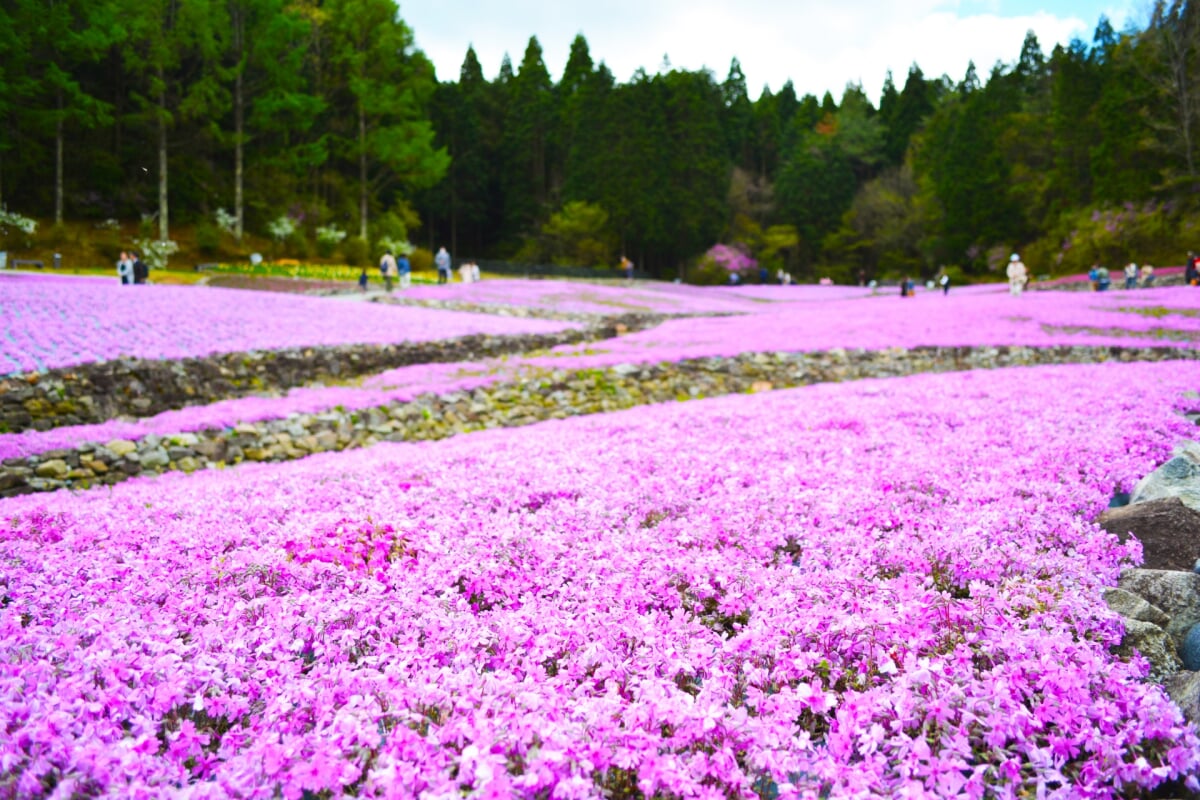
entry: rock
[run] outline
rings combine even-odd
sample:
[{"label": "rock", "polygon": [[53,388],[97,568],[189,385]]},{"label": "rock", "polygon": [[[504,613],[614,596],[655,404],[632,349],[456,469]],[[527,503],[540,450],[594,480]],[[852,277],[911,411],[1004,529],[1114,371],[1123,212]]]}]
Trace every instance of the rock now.
[{"label": "rock", "polygon": [[156,447],[140,455],[140,460],[143,467],[147,469],[161,469],[167,467],[171,460],[166,450],[161,447]]},{"label": "rock", "polygon": [[1190,508],[1176,495],[1105,510],[1097,520],[1099,525],[1123,541],[1132,533],[1143,545],[1144,569],[1188,571],[1200,556],[1200,512]]},{"label": "rock", "polygon": [[200,439],[195,433],[181,433],[167,437],[167,440],[170,444],[181,447],[194,447],[199,443]]},{"label": "rock", "polygon": [[199,464],[196,459],[190,456],[186,456],[178,460],[177,465],[179,469],[189,474],[199,468]]},{"label": "rock", "polygon": [[1166,631],[1179,642],[1183,636],[1200,618],[1200,575],[1186,572],[1139,569],[1131,569],[1123,572],[1118,583],[1119,587],[1142,597],[1172,618]]},{"label": "rock", "polygon": [[1139,482],[1134,490],[1132,500],[1134,504],[1167,497],[1179,497],[1184,504],[1196,511],[1200,511],[1200,446],[1195,442],[1189,442],[1177,449],[1175,456]]},{"label": "rock", "polygon": [[81,459],[81,466],[90,470],[96,474],[103,474],[109,472],[109,467],[103,462],[96,459]]},{"label": "rock", "polygon": [[1113,649],[1114,653],[1123,658],[1130,658],[1135,651],[1145,657],[1151,664],[1150,678],[1158,682],[1179,671],[1180,666],[1173,641],[1166,631],[1154,624],[1138,620],[1125,619],[1125,633],[1120,644]]},{"label": "rock", "polygon": [[1196,671],[1200,671],[1200,624],[1193,624],[1185,636],[1179,649],[1179,655],[1185,669]]},{"label": "rock", "polygon": [[172,446],[167,451],[170,460],[178,462],[182,460],[183,458],[192,457],[196,454],[196,451],[188,447]]},{"label": "rock", "polygon": [[119,439],[108,442],[104,447],[109,451],[113,453],[115,457],[120,458],[136,451],[138,446],[133,442],[128,440]]},{"label": "rock", "polygon": [[50,459],[39,464],[35,469],[35,473],[38,477],[43,478],[57,480],[65,479],[70,470],[66,462],[61,459]]},{"label": "rock", "polygon": [[1131,592],[1118,588],[1113,588],[1103,591],[1103,599],[1109,608],[1123,617],[1146,622],[1165,628],[1170,622],[1169,616],[1143,598]]},{"label": "rock", "polygon": [[1200,672],[1194,671],[1182,671],[1168,677],[1163,681],[1164,688],[1169,696],[1183,712],[1185,717],[1194,724],[1200,724]]}]

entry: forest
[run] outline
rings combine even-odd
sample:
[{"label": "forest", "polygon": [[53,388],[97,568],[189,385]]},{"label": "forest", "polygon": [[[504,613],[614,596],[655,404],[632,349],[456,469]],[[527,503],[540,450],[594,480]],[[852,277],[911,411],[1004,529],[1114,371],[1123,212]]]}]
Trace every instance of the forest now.
[{"label": "forest", "polygon": [[[651,276],[709,281],[715,244],[803,280],[949,274],[969,278],[994,272],[1017,249],[1036,274],[1082,271],[1094,262],[1180,263],[1187,249],[1199,249],[1200,11],[1186,0],[1157,0],[1143,25],[1118,30],[1101,18],[1091,39],[1045,50],[1031,32],[1012,62],[968,68],[962,78],[928,76],[914,63],[902,80],[889,74],[877,104],[853,83],[836,97],[798,96],[791,83],[753,98],[736,58],[725,76],[668,67],[618,80],[579,34],[558,81],[552,79],[537,38],[530,39],[516,65],[506,57],[492,81],[470,48],[455,79],[439,81],[394,0],[8,0],[0,15],[0,207],[39,220],[43,232],[81,219],[97,226],[136,219],[145,235],[167,242],[179,226],[190,226],[200,247],[228,255],[250,234],[274,236],[291,255],[364,263],[386,243],[444,246],[463,257],[611,268],[624,253]],[[25,233],[0,224],[9,247]]]}]

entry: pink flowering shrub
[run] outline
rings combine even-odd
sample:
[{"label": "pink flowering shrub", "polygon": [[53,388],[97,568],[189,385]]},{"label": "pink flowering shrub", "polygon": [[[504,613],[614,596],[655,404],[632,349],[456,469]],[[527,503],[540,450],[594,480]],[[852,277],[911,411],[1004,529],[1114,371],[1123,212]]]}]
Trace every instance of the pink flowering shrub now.
[{"label": "pink flowering shrub", "polygon": [[717,244],[707,251],[705,257],[711,260],[715,265],[728,271],[741,273],[758,267],[758,261],[738,247],[724,244]]},{"label": "pink flowering shrub", "polygon": [[1116,487],[1127,489],[1195,429],[1183,416],[1200,367],[1179,363],[1017,369],[859,382],[653,407],[417,445],[387,445],[293,462],[133,481],[108,490],[15,498],[0,503],[0,797],[503,797],[1129,797],[1200,769],[1200,740],[1159,687],[1144,682],[1145,662],[1120,663],[1108,651],[1122,633],[1099,593],[1139,551],[1089,523]]},{"label": "pink flowering shrub", "polygon": [[470,334],[542,333],[560,330],[572,324],[545,320],[508,318],[419,308],[388,306],[306,296],[191,286],[121,286],[116,280],[0,274],[0,375],[68,366],[126,356],[163,360],[245,350],[347,344],[376,344],[445,339]]}]

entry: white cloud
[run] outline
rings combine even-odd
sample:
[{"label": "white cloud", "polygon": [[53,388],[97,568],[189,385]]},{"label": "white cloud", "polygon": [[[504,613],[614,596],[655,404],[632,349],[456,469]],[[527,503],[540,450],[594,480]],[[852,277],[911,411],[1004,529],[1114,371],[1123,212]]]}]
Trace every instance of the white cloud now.
[{"label": "white cloud", "polygon": [[[958,2],[939,0],[881,3],[864,0],[801,0],[785,6],[774,0],[746,0],[736,5],[718,0],[610,0],[608,4],[512,0],[502,3],[455,0],[423,0],[401,4],[401,14],[414,29],[418,44],[434,62],[442,80],[456,79],[468,44],[473,44],[488,78],[495,76],[506,50],[517,68],[530,35],[537,35],[551,76],[560,76],[575,34],[584,33],[594,60],[606,62],[619,81],[627,81],[638,68],[657,72],[665,53],[676,68],[710,68],[719,80],[726,76],[732,57],[739,57],[752,97],[765,84],[777,92],[790,77],[799,94],[832,92],[839,99],[846,82],[861,82],[870,97],[877,98],[887,71],[891,69],[899,87],[915,61],[929,78],[946,74],[959,81],[971,59],[985,79],[995,61],[1010,63],[1017,58],[1026,32],[1033,29],[1045,51],[1076,36],[1089,41],[1096,22],[1079,14],[1045,12],[1002,17],[997,0]],[[1119,9],[1110,15],[1124,21]]]}]

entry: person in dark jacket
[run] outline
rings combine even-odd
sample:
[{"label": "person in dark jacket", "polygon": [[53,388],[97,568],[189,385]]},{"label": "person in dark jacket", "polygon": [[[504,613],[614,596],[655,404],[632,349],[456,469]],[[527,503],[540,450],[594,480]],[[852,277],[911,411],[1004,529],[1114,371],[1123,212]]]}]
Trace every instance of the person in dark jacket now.
[{"label": "person in dark jacket", "polygon": [[148,283],[149,271],[149,266],[143,261],[139,255],[135,253],[130,253],[133,260],[133,274],[134,284],[140,285]]}]

